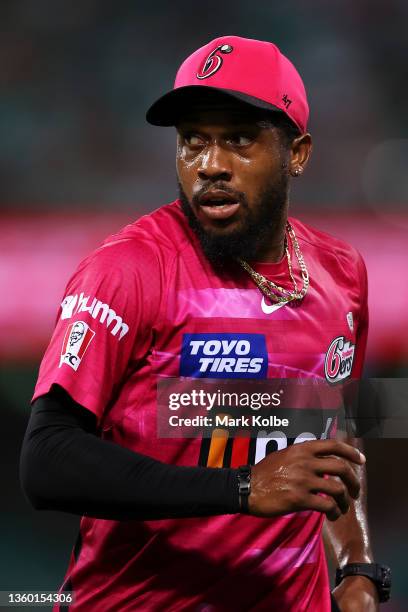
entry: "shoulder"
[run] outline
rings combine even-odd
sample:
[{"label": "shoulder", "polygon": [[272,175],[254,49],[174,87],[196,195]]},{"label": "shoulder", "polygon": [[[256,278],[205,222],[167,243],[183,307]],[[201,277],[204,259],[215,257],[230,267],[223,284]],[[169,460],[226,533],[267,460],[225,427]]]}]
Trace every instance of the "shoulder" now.
[{"label": "shoulder", "polygon": [[178,201],[165,205],[129,224],[116,233],[109,236],[92,252],[81,262],[78,272],[90,267],[104,274],[111,274],[115,271],[124,274],[140,274],[147,276],[162,269],[168,269],[172,259],[191,241],[187,224]]},{"label": "shoulder", "polygon": [[335,258],[339,264],[352,268],[354,266],[365,270],[365,265],[362,256],[356,248],[347,242],[328,233],[315,228],[297,219],[288,218],[293,227],[299,242],[307,245],[307,249],[314,251],[316,256],[325,257],[329,259]]},{"label": "shoulder", "polygon": [[119,232],[108,237],[102,244],[104,248],[113,246],[119,250],[123,249],[128,250],[136,248],[140,245],[147,246],[157,250],[163,249],[176,252],[182,250],[184,246],[190,242],[191,238],[187,222],[181,208],[179,201],[177,200],[169,204],[165,205],[141,217],[134,222],[122,228]]},{"label": "shoulder", "polygon": [[94,313],[94,305],[100,304],[129,317],[134,316],[135,304],[144,304],[143,312],[149,312],[152,317],[156,316],[163,302],[173,267],[172,262],[188,237],[183,226],[183,214],[176,202],[157,210],[126,226],[118,232],[107,237],[103,243],[82,260],[68,282],[62,304],[63,318],[70,316],[76,307],[82,312],[90,308]]}]

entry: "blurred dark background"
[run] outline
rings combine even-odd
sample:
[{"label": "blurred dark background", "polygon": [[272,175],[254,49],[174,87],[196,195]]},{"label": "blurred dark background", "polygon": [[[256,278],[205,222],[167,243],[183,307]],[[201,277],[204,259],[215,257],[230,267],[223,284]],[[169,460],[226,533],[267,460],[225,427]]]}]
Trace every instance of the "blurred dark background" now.
[{"label": "blurred dark background", "polygon": [[[18,456],[39,361],[46,345],[65,283],[79,260],[105,237],[126,223],[176,197],[173,130],[149,126],[144,119],[145,109],[171,86],[179,64],[191,51],[223,33],[274,41],[295,64],[304,78],[311,109],[310,130],[314,139],[313,160],[304,177],[295,184],[292,194],[292,214],[351,241],[364,255],[369,273],[371,323],[366,374],[379,377],[406,377],[408,360],[407,206],[408,200],[408,89],[407,34],[408,4],[406,0],[368,1],[343,0],[275,3],[266,0],[213,2],[109,2],[105,0],[2,0],[0,7],[0,220],[2,231],[0,246],[0,397],[4,420],[1,428],[2,478],[0,590],[56,590],[62,580],[79,521],[63,514],[33,512],[20,492],[17,471]],[[376,558],[394,567],[394,601],[383,609],[397,612],[408,609],[406,573],[408,491],[405,468],[408,458],[408,443],[403,440],[368,440],[367,444],[370,515]]]}]

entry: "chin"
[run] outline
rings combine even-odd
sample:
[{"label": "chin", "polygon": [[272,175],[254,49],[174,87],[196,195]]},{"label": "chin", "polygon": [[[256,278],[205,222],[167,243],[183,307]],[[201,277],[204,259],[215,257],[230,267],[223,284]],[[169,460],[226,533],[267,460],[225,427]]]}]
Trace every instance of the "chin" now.
[{"label": "chin", "polygon": [[230,237],[244,235],[246,230],[245,229],[245,224],[241,221],[234,221],[227,223],[216,223],[204,224],[198,221],[200,225],[203,232],[210,236],[223,237],[221,236]]},{"label": "chin", "polygon": [[199,211],[193,210],[197,223],[203,231],[217,235],[229,235],[235,233],[246,233],[248,222],[241,210],[232,217],[225,219],[210,219]]},{"label": "chin", "polygon": [[229,260],[239,257],[252,259],[256,250],[258,227],[254,228],[250,232],[250,224],[245,218],[219,220],[201,219],[201,215],[198,215],[196,210],[185,197],[181,197],[182,209],[187,218],[190,226],[198,237],[204,252],[208,259],[218,267],[223,265]]}]

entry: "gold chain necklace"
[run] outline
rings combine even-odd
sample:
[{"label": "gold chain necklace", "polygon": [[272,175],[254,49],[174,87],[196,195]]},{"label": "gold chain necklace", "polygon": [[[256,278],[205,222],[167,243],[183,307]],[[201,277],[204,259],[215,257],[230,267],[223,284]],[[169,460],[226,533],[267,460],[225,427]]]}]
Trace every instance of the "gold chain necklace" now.
[{"label": "gold chain necklace", "polygon": [[249,274],[254,282],[263,294],[272,301],[281,303],[296,300],[302,300],[306,295],[309,285],[309,274],[294,231],[290,223],[288,221],[286,227],[289,236],[292,242],[294,251],[299,265],[303,282],[303,286],[300,292],[293,274],[292,264],[286,236],[285,237],[285,251],[288,264],[290,278],[293,285],[293,291],[286,290],[254,270],[248,263],[241,259],[237,259],[241,265]]}]

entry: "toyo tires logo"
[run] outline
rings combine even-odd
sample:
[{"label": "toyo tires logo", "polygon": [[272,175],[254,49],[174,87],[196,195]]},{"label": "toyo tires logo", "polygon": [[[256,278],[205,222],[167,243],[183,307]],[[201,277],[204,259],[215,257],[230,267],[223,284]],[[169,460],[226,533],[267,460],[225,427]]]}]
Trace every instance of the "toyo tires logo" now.
[{"label": "toyo tires logo", "polygon": [[267,378],[268,358],[265,336],[261,334],[205,333],[203,334],[184,334],[180,362],[180,375],[195,378]]},{"label": "toyo tires logo", "polygon": [[332,383],[340,381],[350,376],[352,369],[355,349],[355,345],[346,340],[344,336],[339,336],[331,342],[325,358],[325,375],[327,380]]}]

